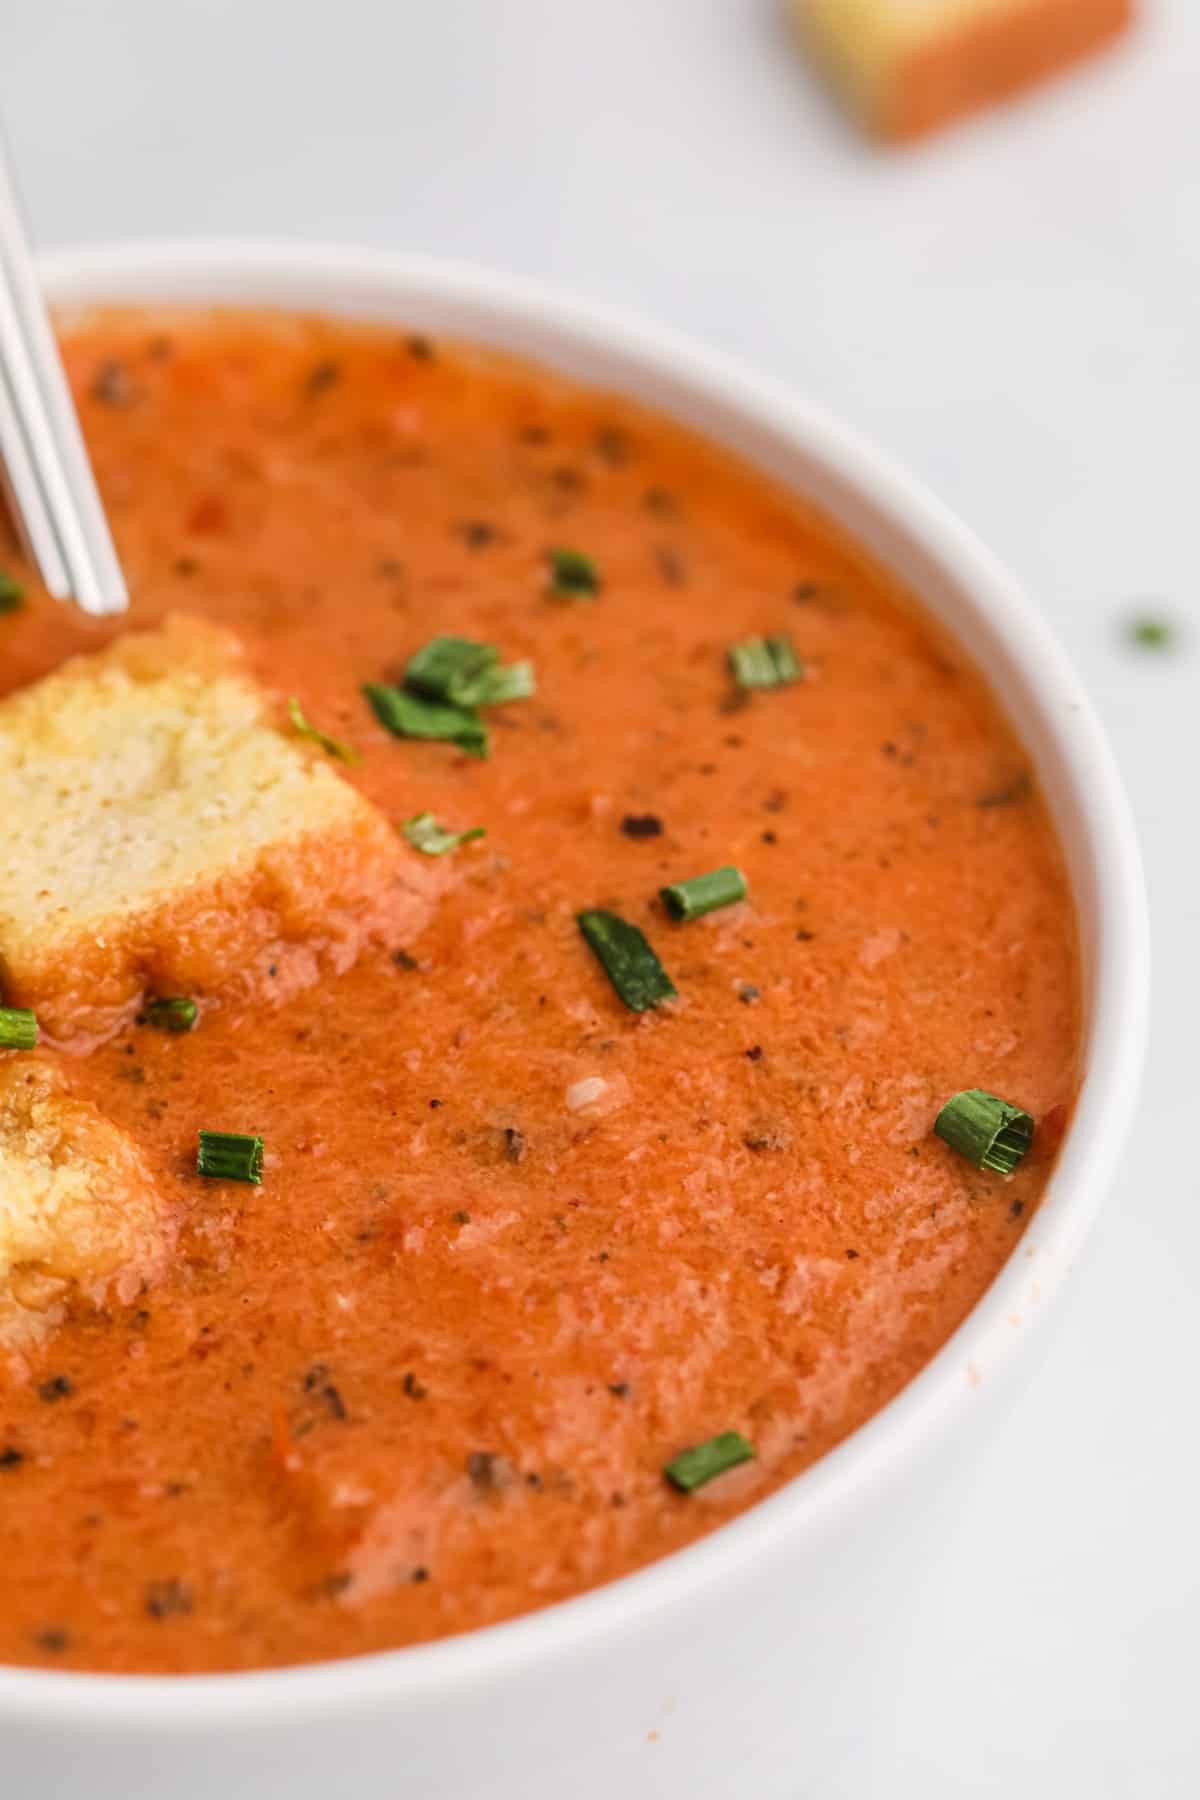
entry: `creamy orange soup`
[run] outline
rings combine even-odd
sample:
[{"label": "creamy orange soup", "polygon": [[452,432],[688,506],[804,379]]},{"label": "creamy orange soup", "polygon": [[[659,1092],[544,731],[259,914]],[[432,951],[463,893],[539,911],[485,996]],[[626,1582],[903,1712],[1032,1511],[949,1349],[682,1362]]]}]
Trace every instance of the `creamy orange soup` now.
[{"label": "creamy orange soup", "polygon": [[[179,1228],[169,1270],[128,1303],[75,1312],[43,1342],[0,1358],[0,1658],[62,1667],[199,1672],[345,1656],[460,1633],[578,1593],[693,1541],[794,1477],[896,1394],[956,1328],[1010,1254],[1045,1185],[1078,1079],[1078,972],[1072,908],[1059,850],[1024,753],[973,670],[886,575],[822,518],[749,468],[630,402],[467,347],[286,316],[108,313],[69,330],[64,351],[133,597],[134,626],[183,610],[234,627],[258,676],[363,757],[341,772],[397,825],[419,813],[487,834],[440,857],[434,918],[415,938],[366,950],[350,972],[277,997],[267,970],[250,993],[205,1003],[195,1030],[177,1036],[134,1021],[86,1056],[52,1046],[35,1052],[139,1144]],[[488,642],[536,667],[536,695],[489,709],[490,756],[388,734],[361,696],[364,683],[397,681],[420,646],[442,633]],[[10,692],[117,634],[45,599],[6,538],[0,565],[26,583],[26,604],[0,617],[0,691]],[[975,1168],[930,1130],[948,1096],[975,1086],[1008,1098],[1039,1121],[1031,1150],[1011,1178]],[[679,996],[640,1015],[624,1006],[575,923],[600,906],[642,929]],[[262,1186],[198,1177],[196,1132],[207,1127],[265,1138]],[[689,923],[669,918],[659,888],[726,864],[741,869],[749,897]],[[728,647],[764,633],[791,638],[802,676],[752,692],[731,679]],[[735,1430],[754,1456],[688,1493],[663,1473],[680,1451]],[[566,546],[592,560],[599,591],[580,598],[552,593],[547,553]]]}]

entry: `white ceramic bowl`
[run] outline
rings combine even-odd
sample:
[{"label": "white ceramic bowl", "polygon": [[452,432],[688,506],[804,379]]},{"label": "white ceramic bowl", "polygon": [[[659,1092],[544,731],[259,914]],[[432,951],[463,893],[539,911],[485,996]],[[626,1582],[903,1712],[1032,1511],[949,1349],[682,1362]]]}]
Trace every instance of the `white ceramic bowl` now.
[{"label": "white ceramic bowl", "polygon": [[1091,707],[1049,631],[1000,566],[936,500],[836,423],[785,388],[670,335],[504,277],[368,252],[299,245],[168,243],[54,253],[42,263],[51,297],[63,307],[104,301],[262,304],[369,317],[452,337],[481,340],[546,362],[588,382],[631,393],[709,434],[817,502],[905,580],[986,672],[1030,752],[1061,832],[1080,918],[1086,975],[1085,1084],[1050,1190],[1010,1262],[957,1334],[897,1399],[823,1461],[735,1522],[639,1574],[515,1622],[422,1648],[288,1671],[215,1677],[133,1678],[0,1670],[0,1770],[13,1800],[315,1800],[344,1789],[360,1800],[642,1800],[649,1796],[794,1796],[815,1790],[839,1735],[868,1729],[872,1689],[903,1650],[904,1591],[977,1431],[995,1418],[998,1400],[1099,1208],[1136,1102],[1149,994],[1147,932],[1138,852],[1119,778]]}]

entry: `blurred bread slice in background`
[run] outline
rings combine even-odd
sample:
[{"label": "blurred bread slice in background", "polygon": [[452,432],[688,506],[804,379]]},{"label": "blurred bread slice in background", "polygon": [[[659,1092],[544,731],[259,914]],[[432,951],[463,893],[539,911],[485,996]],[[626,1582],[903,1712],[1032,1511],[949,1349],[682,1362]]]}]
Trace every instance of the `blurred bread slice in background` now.
[{"label": "blurred bread slice in background", "polygon": [[897,143],[917,139],[980,109],[1006,99],[1109,44],[1132,23],[1137,0],[789,0],[796,24],[839,91],[872,136]]}]

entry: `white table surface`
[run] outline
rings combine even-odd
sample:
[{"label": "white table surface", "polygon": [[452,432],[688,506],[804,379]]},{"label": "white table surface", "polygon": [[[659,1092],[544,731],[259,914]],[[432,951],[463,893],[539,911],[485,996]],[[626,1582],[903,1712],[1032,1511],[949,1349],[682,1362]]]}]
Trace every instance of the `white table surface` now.
[{"label": "white table surface", "polygon": [[1147,0],[1151,28],[1119,57],[1017,109],[911,156],[880,157],[846,133],[782,33],[774,0],[468,0],[105,0],[2,0],[0,90],[38,237],[44,242],[158,233],[250,232],[336,237],[463,257],[540,275],[662,318],[794,379],[918,470],[1017,570],[1081,665],[1116,742],[1144,835],[1157,945],[1154,1043],[1137,1135],[1031,1393],[990,1444],[969,1514],[945,1519],[940,1555],[914,1576],[910,1648],[893,1692],[878,1702],[851,1765],[830,1773],[826,1800],[1170,1799],[1200,1793],[1200,1722],[1194,1621],[1200,1609],[1197,1288],[1200,1284],[1200,1168],[1197,1153],[1197,756],[1200,751],[1200,637],[1167,658],[1129,650],[1118,621],[1142,600],[1194,623],[1200,589],[1200,12],[1195,0]]}]

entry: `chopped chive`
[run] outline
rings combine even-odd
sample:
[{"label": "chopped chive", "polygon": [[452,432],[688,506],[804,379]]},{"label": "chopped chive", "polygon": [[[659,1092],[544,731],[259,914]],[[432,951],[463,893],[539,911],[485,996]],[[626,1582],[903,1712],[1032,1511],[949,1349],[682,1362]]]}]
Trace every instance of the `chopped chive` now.
[{"label": "chopped chive", "polygon": [[476,706],[497,705],[532,697],[536,690],[536,680],[533,664],[527,660],[488,669],[470,686],[468,699],[465,695],[461,703]]},{"label": "chopped chive", "polygon": [[1029,1148],[1036,1123],[1027,1112],[983,1090],[967,1090],[954,1095],[941,1109],[934,1123],[934,1132],[976,1167],[1007,1175],[1013,1172]]},{"label": "chopped chive", "polygon": [[353,764],[361,760],[358,752],[350,745],[324,733],[309,723],[303,713],[298,699],[293,695],[288,701],[288,712],[291,723],[298,735],[316,744],[331,757],[347,764]]},{"label": "chopped chive", "polygon": [[488,735],[486,727],[473,713],[461,707],[431,701],[396,687],[377,684],[366,684],[363,692],[380,723],[395,736],[453,742],[469,754],[484,759],[488,753]]},{"label": "chopped chive", "polygon": [[1128,628],[1128,634],[1132,642],[1139,647],[1155,650],[1165,650],[1172,647],[1175,639],[1175,629],[1171,622],[1161,617],[1143,615],[1130,620]]},{"label": "chopped chive", "polygon": [[34,1012],[30,1010],[0,1007],[0,1049],[32,1050],[38,1042],[38,1026]]},{"label": "chopped chive", "polygon": [[257,1184],[261,1181],[264,1143],[260,1136],[200,1130],[197,1171],[201,1177],[237,1180]]},{"label": "chopped chive", "polygon": [[592,557],[576,549],[557,547],[546,551],[550,572],[550,590],[553,595],[569,599],[594,597],[600,590],[601,582],[596,565]]},{"label": "chopped chive", "polygon": [[734,644],[728,650],[728,660],[737,684],[744,689],[767,688],[793,683],[803,676],[803,666],[795,652],[790,636],[780,634],[747,639]]},{"label": "chopped chive", "polygon": [[691,920],[745,899],[748,890],[744,877],[736,867],[724,866],[714,871],[663,887],[659,893],[672,917],[679,921]]},{"label": "chopped chive", "polygon": [[427,811],[402,822],[401,828],[403,835],[414,848],[426,855],[441,855],[454,850],[460,846],[485,836],[486,828],[478,827],[459,833],[449,832],[439,824],[433,814]]},{"label": "chopped chive", "polygon": [[143,1016],[146,1022],[155,1028],[174,1034],[182,1034],[192,1031],[198,1016],[198,1008],[194,999],[184,996],[155,998],[144,1007]]},{"label": "chopped chive", "polygon": [[435,700],[458,705],[472,705],[463,690],[472,687],[479,677],[499,661],[499,651],[491,645],[453,636],[439,636],[432,639],[411,657],[405,670],[405,684],[410,690]]},{"label": "chopped chive", "polygon": [[470,709],[530,697],[536,689],[532,663],[522,662],[504,667],[498,666],[498,652],[494,646],[454,637],[439,637],[432,640],[411,658],[406,669],[405,684],[408,689],[431,699]]},{"label": "chopped chive", "polygon": [[676,995],[677,990],[641,930],[610,911],[592,908],[577,915],[577,923],[584,938],[601,963],[619,997],[630,1009],[640,1013]]},{"label": "chopped chive", "polygon": [[23,585],[13,576],[0,568],[0,615],[12,613],[18,610],[24,602],[25,592]]},{"label": "chopped chive", "polygon": [[726,1431],[703,1443],[684,1450],[665,1466],[664,1475],[681,1492],[687,1493],[699,1488],[718,1475],[754,1457],[753,1445],[738,1431]]}]

